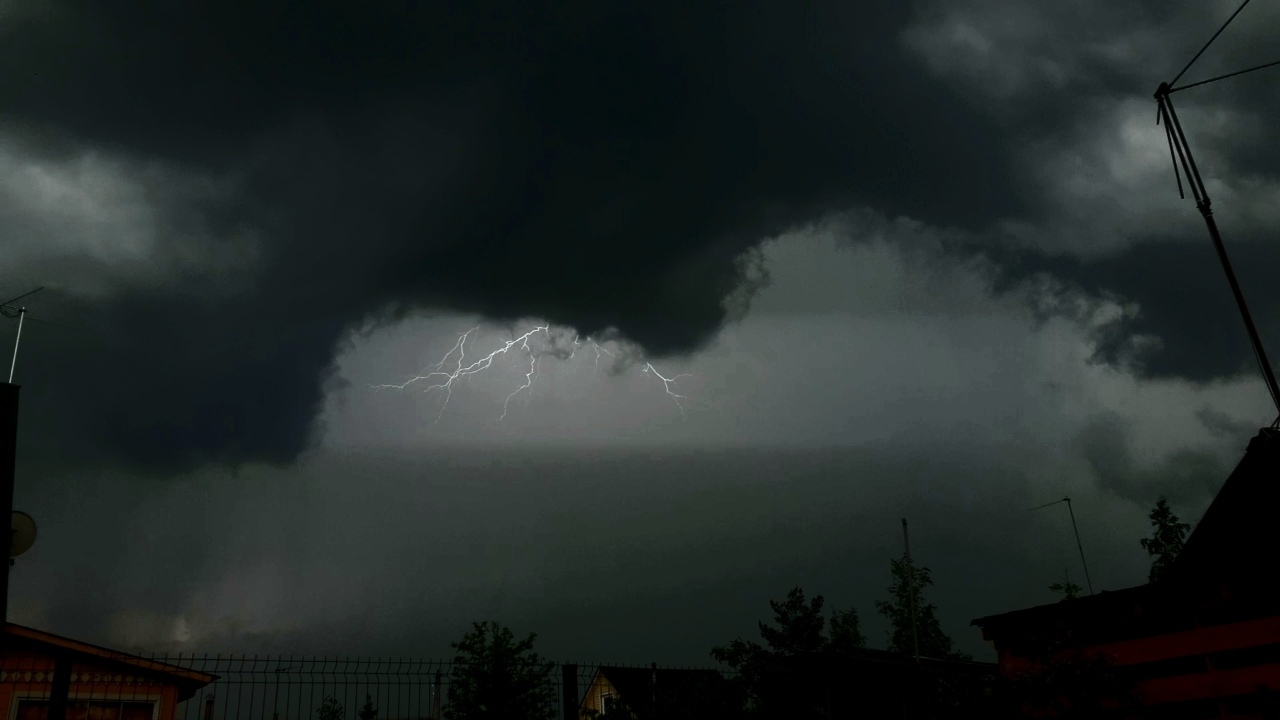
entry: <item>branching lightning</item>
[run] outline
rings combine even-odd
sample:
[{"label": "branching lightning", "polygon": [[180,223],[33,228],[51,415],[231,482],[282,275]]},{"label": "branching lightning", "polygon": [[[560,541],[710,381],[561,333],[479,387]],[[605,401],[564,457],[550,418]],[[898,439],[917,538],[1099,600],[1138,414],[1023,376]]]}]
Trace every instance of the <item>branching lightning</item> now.
[{"label": "branching lightning", "polygon": [[692,376],[688,374],[682,374],[667,378],[660,374],[650,363],[646,362],[644,370],[646,374],[651,373],[663,382],[665,392],[672,397],[680,412],[683,419],[687,419],[685,412],[685,404],[688,400],[687,396],[678,393],[672,390],[672,387],[679,379]]},{"label": "branching lightning", "polygon": [[[555,342],[549,325],[539,325],[520,336],[504,342],[502,346],[465,366],[466,344],[479,329],[475,327],[462,334],[453,347],[436,365],[423,374],[411,378],[402,383],[373,385],[373,389],[404,390],[416,385],[424,385],[423,392],[443,390],[446,395],[434,422],[439,422],[448,406],[455,384],[464,378],[477,374],[491,367],[495,359],[517,347],[528,355],[529,362],[528,369],[524,373],[524,382],[505,397],[499,421],[507,417],[510,401],[523,391],[531,391],[540,371],[539,360],[546,354],[555,355],[566,361],[573,359],[584,343],[595,351],[594,365],[597,372],[602,354],[609,356],[616,364],[620,357],[590,337],[583,340],[575,334],[570,352],[555,349]],[[680,379],[692,376],[686,373],[668,378],[664,376],[649,362],[645,361],[642,371],[655,377],[662,382],[665,393],[672,398],[683,419],[687,419],[686,411],[689,398],[674,388]],[[539,353],[530,345],[530,339],[541,332],[552,346],[552,351]],[[443,369],[456,354],[452,370]]]}]

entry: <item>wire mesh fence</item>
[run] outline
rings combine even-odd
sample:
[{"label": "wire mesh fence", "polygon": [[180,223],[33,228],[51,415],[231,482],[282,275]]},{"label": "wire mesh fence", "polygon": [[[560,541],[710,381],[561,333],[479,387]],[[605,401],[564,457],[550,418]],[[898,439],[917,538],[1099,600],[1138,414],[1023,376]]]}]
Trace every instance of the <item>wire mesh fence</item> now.
[{"label": "wire mesh fence", "polygon": [[[438,720],[449,703],[449,687],[456,668],[452,661],[398,658],[160,655],[145,657],[104,651],[57,660],[47,656],[6,650],[0,656],[0,708],[9,707],[8,720]],[[562,663],[553,665],[545,680],[556,696],[557,718],[590,717],[605,710],[624,691],[654,703],[661,697],[687,704],[692,681],[721,684],[732,675],[721,669],[591,663]],[[54,701],[64,696],[65,704]]]}]

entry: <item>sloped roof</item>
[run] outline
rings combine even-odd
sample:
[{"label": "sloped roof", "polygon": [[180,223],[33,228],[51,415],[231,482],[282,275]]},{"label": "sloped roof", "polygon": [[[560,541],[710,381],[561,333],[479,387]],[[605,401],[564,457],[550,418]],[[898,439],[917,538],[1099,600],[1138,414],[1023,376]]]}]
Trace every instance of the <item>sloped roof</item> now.
[{"label": "sloped roof", "polygon": [[1067,615],[1077,619],[1086,619],[1090,616],[1114,612],[1133,603],[1146,601],[1152,592],[1150,584],[1113,591],[1103,591],[1099,593],[978,618],[971,621],[971,625],[988,630],[997,630],[1008,627],[1041,625]]},{"label": "sloped roof", "polygon": [[1266,572],[1258,573],[1258,556],[1269,557],[1277,535],[1274,525],[1280,504],[1280,429],[1264,428],[1250,441],[1243,458],[1225,482],[1161,582],[1203,582],[1207,580],[1224,580],[1238,586],[1253,579],[1269,580]]},{"label": "sloped roof", "polygon": [[183,699],[191,697],[199,689],[217,680],[218,676],[98,646],[12,623],[5,623],[0,643],[4,649],[23,650],[51,656],[70,656],[73,660],[120,668],[143,673],[177,686]]}]

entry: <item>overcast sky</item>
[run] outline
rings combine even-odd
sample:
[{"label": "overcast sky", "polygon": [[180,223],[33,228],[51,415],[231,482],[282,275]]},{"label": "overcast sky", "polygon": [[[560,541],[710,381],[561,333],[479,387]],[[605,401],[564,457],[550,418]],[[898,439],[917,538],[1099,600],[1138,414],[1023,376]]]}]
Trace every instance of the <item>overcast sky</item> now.
[{"label": "overcast sky", "polygon": [[[1054,600],[1046,586],[1065,577],[1086,584],[1065,507],[1027,509],[1070,494],[1096,591],[1142,583],[1147,509],[1163,494],[1185,520],[1197,520],[1257,429],[1275,417],[1196,208],[1179,198],[1152,98],[1235,8],[1235,3],[1073,3],[1000,8],[986,2],[781,3],[729,9],[683,3],[399,4],[314,3],[304,15],[275,3],[188,3],[158,12],[141,3],[17,2],[0,5],[0,241],[4,298],[38,287],[26,325],[15,381],[24,386],[16,506],[37,518],[41,539],[12,571],[11,620],[123,648],[173,651],[442,656],[473,620],[496,618],[520,633],[538,631],[542,653],[563,659],[708,665],[710,646],[744,636],[793,585],[859,612],[875,646],[886,630],[874,611],[909,518],[913,554],[934,572],[930,598],[961,648],[992,659],[970,619]],[[1270,232],[1280,220],[1277,75],[1264,72],[1177,95],[1178,108],[1264,339],[1280,337],[1280,289],[1267,280],[1280,252]],[[1186,76],[1191,81],[1270,60],[1280,5],[1250,5]]]}]

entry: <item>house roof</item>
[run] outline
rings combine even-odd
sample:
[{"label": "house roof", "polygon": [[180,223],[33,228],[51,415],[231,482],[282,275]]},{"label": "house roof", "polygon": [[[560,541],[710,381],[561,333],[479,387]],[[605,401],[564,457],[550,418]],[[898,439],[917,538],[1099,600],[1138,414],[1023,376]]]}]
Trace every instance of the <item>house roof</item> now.
[{"label": "house roof", "polygon": [[[865,648],[847,650],[834,658],[819,656],[822,660],[829,663],[862,665],[871,664],[903,666],[912,666],[917,665],[914,656],[901,654],[893,651]],[[985,672],[993,670],[997,666],[993,663],[969,660],[960,660],[945,658],[934,658],[921,656],[919,660],[919,665],[940,670],[966,672]]]},{"label": "house roof", "polygon": [[1189,589],[1215,587],[1224,582],[1237,587],[1247,586],[1251,581],[1267,582],[1269,578],[1257,572],[1253,558],[1257,549],[1270,547],[1275,543],[1271,526],[1276,508],[1280,505],[1280,430],[1264,427],[1250,442],[1242,459],[1226,480],[1200,522],[1185,543],[1184,548],[1159,582],[983,617],[973,620],[971,624],[984,629],[984,634],[1012,627],[1041,625],[1069,615],[1076,618],[1113,613],[1123,606],[1159,598],[1166,599],[1187,596]]},{"label": "house roof", "polygon": [[52,656],[69,656],[74,660],[124,668],[147,674],[178,686],[183,699],[189,698],[199,689],[217,680],[218,676],[98,646],[12,623],[5,623],[3,630],[3,645],[7,648],[20,648]]},{"label": "house roof", "polygon": [[604,676],[622,698],[644,697],[646,693],[650,693],[655,676],[658,686],[669,688],[695,686],[702,687],[713,686],[725,683],[725,678],[719,671],[712,669],[675,669],[611,666],[600,666],[596,673]]},{"label": "house roof", "polygon": [[1097,614],[1112,613],[1120,607],[1147,600],[1151,593],[1152,585],[1143,585],[1114,591],[1102,591],[1095,594],[978,618],[971,621],[971,626],[975,626],[988,630],[998,630],[1014,626],[1041,625],[1069,614],[1078,618],[1083,618]]},{"label": "house roof", "polygon": [[1275,532],[1272,527],[1280,500],[1280,429],[1264,428],[1250,441],[1243,458],[1227,479],[1161,582],[1199,582],[1209,579],[1226,579],[1236,584],[1260,577],[1254,556],[1274,546]]}]

